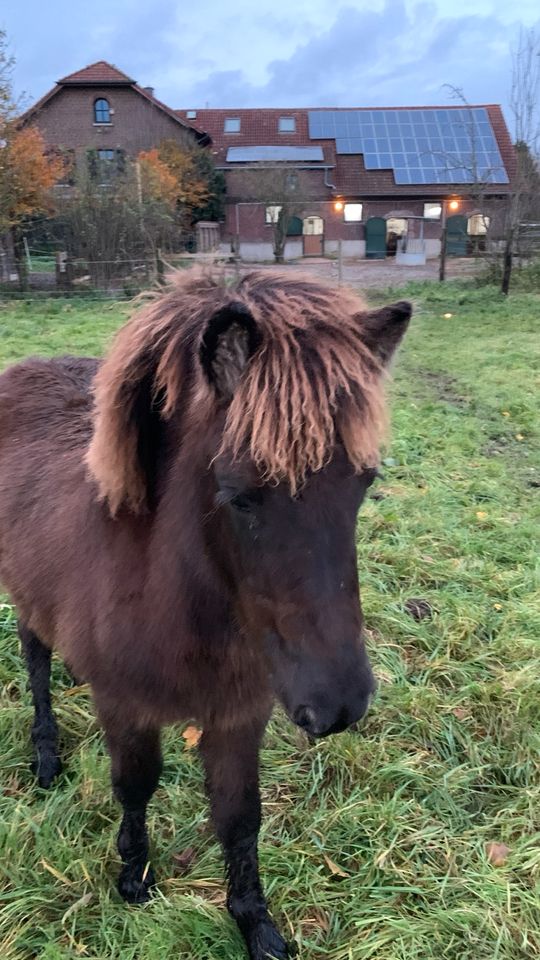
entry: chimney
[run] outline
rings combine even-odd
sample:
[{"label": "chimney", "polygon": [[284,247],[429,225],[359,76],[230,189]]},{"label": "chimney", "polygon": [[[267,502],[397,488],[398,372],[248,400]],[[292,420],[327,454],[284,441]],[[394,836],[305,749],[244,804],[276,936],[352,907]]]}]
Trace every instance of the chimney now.
[{"label": "chimney", "polygon": [[153,97],[154,95],[154,87],[150,86],[145,86],[143,89],[151,96]]}]

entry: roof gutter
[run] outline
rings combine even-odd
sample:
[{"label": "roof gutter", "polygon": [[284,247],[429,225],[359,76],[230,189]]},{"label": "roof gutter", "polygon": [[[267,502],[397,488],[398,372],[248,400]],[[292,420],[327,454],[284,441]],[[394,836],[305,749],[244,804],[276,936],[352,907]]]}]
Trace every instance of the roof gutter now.
[{"label": "roof gutter", "polygon": [[[286,163],[290,164],[291,168],[295,170],[322,170],[327,171],[335,168],[335,165],[331,165],[320,163],[309,163],[304,164],[293,161],[282,161],[274,163],[263,162],[265,170],[272,169],[283,169],[282,164]],[[261,169],[261,161],[254,163],[249,163],[233,162],[226,165],[218,165],[215,169],[223,171],[232,170]],[[326,172],[325,175],[325,185],[332,186],[326,182]]]}]

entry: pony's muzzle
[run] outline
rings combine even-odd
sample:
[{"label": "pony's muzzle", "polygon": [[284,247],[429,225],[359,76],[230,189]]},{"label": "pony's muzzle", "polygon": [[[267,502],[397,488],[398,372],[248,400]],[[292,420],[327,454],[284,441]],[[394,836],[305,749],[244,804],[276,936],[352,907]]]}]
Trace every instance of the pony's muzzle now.
[{"label": "pony's muzzle", "polygon": [[373,685],[365,694],[357,699],[354,705],[341,706],[337,712],[306,704],[300,705],[294,712],[292,716],[293,721],[309,735],[318,738],[343,731],[355,724],[364,717],[369,707],[375,687]]}]

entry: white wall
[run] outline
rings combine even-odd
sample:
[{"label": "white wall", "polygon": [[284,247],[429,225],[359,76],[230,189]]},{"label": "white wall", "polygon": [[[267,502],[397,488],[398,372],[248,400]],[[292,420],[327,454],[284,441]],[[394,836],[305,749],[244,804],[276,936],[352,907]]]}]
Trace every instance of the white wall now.
[{"label": "white wall", "polygon": [[[342,255],[345,257],[358,258],[365,258],[365,240],[341,240]],[[339,247],[339,240],[324,240],[324,250],[325,254],[337,254]]]},{"label": "white wall", "polygon": [[441,243],[439,239],[425,239],[426,251],[426,259],[432,259],[437,258],[440,254]]},{"label": "white wall", "polygon": [[[274,256],[272,243],[267,242],[247,241],[241,241],[239,251],[241,259],[249,262],[274,261]],[[298,239],[292,239],[287,241],[284,255],[286,260],[292,259],[301,258],[303,254],[302,238]]]}]

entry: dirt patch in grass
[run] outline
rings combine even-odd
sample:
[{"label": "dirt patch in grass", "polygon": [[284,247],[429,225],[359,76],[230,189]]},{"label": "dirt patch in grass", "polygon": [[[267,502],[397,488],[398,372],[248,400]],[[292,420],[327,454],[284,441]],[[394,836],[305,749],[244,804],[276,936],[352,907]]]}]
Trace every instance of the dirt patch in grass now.
[{"label": "dirt patch in grass", "polygon": [[428,386],[438,400],[462,408],[469,405],[470,399],[461,393],[458,381],[454,377],[442,372],[438,372],[423,368],[417,368],[416,372],[420,377]]}]

